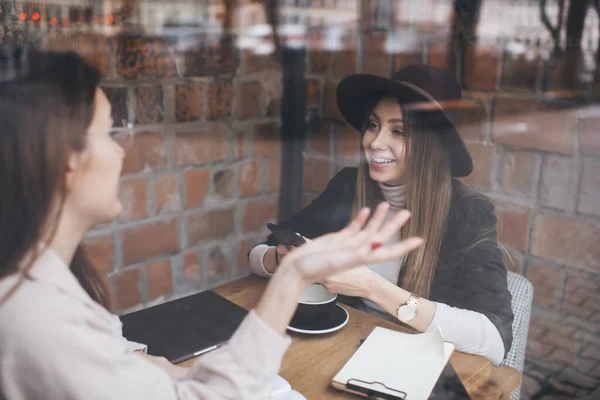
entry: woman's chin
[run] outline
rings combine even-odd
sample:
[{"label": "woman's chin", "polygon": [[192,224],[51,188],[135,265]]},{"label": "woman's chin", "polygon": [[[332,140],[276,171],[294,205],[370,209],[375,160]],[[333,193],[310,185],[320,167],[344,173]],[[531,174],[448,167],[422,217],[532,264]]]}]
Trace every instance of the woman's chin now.
[{"label": "woman's chin", "polygon": [[385,183],[391,178],[392,178],[390,173],[377,171],[373,169],[370,169],[370,175],[371,179],[379,183]]},{"label": "woman's chin", "polygon": [[121,202],[117,200],[112,206],[110,210],[107,209],[105,215],[104,214],[102,219],[101,217],[97,223],[97,224],[101,224],[108,223],[112,221],[119,216],[123,208]]},{"label": "woman's chin", "polygon": [[123,207],[120,201],[118,199],[114,207],[114,210],[110,219],[111,220],[119,216],[120,215],[123,208]]},{"label": "woman's chin", "polygon": [[373,181],[386,185],[392,186],[396,186],[401,185],[403,181],[402,178],[395,176],[395,174],[383,173],[371,170],[370,172],[370,176]]}]

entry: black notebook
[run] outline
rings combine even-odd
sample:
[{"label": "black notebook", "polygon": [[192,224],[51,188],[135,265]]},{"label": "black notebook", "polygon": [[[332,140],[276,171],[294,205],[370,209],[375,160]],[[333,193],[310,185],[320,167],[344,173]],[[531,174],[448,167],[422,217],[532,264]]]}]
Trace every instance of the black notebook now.
[{"label": "black notebook", "polygon": [[148,354],[167,358],[171,363],[179,363],[213,349],[229,340],[246,315],[247,311],[216,293],[209,290],[128,314],[120,316],[123,326],[123,335],[126,339],[148,345]]}]

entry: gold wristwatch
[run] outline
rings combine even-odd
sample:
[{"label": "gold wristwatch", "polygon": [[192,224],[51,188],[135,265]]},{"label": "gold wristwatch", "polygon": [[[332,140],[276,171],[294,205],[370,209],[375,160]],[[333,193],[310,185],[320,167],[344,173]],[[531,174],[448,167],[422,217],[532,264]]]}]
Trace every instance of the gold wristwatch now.
[{"label": "gold wristwatch", "polygon": [[397,309],[397,318],[401,321],[405,323],[411,322],[416,316],[417,308],[418,303],[420,299],[415,293],[411,293],[406,303],[399,305]]}]

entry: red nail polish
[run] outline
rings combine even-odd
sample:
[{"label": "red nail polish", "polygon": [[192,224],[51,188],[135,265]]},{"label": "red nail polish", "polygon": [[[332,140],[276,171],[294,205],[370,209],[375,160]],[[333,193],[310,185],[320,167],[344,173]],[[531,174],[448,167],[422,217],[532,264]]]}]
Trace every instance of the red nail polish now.
[{"label": "red nail polish", "polygon": [[379,248],[380,246],[381,248],[381,243],[377,242],[375,242],[371,244],[371,250],[373,251]]}]

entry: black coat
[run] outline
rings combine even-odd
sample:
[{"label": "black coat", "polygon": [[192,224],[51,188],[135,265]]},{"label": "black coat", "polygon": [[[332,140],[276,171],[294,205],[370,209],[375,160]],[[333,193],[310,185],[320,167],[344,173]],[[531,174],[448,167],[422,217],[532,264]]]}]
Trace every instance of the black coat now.
[{"label": "black coat", "polygon": [[[512,342],[512,333],[513,313],[511,307],[511,295],[507,287],[507,272],[500,249],[497,244],[496,221],[493,204],[484,196],[473,191],[456,179],[452,181],[452,197],[446,229],[430,292],[429,300],[446,304],[454,307],[476,311],[486,315],[497,328],[503,340],[506,354],[510,350]],[[344,168],[329,183],[325,191],[310,204],[285,221],[280,224],[311,239],[316,237],[343,229],[351,218],[354,198],[357,172],[357,168]],[[480,239],[483,232],[488,232],[485,236],[486,242],[469,248],[475,240]],[[277,245],[275,238],[270,234],[266,243],[270,245]]]}]

